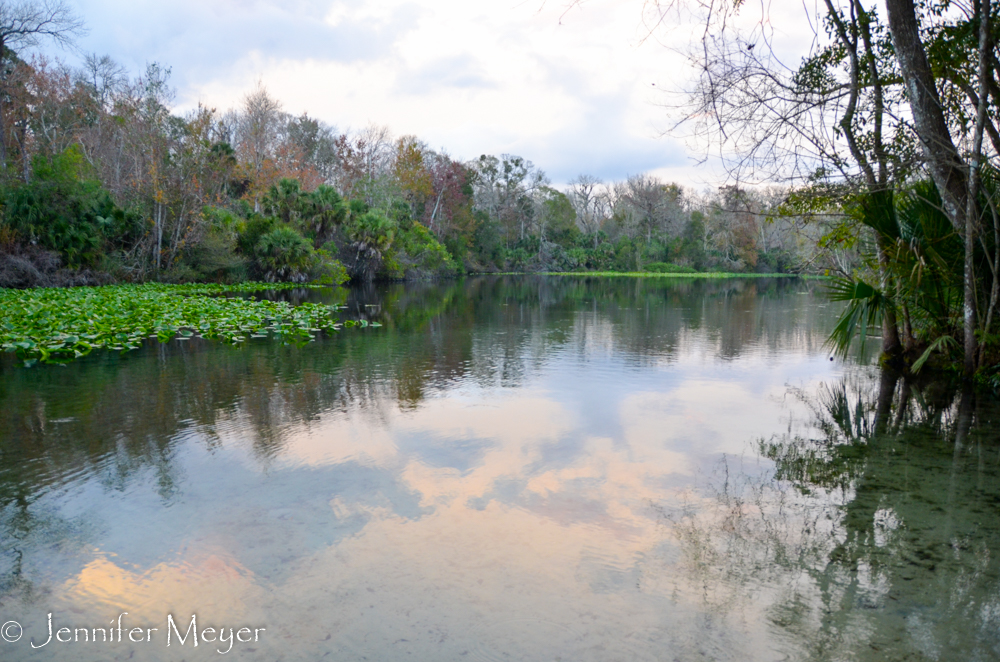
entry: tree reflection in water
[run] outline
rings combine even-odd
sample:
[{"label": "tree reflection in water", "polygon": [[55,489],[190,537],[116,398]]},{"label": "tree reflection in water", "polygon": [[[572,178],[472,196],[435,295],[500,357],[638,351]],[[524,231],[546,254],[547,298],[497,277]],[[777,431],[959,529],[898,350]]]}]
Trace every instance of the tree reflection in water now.
[{"label": "tree reflection in water", "polygon": [[810,409],[812,435],[788,432],[758,442],[756,452],[775,464],[763,473],[727,457],[712,480],[714,503],[667,517],[678,540],[687,581],[704,606],[716,614],[762,617],[793,659],[830,660],[1000,660],[1000,420],[996,400],[948,389],[936,383],[913,382],[885,370],[876,375],[857,369],[833,385],[823,385],[818,392],[789,391]]}]

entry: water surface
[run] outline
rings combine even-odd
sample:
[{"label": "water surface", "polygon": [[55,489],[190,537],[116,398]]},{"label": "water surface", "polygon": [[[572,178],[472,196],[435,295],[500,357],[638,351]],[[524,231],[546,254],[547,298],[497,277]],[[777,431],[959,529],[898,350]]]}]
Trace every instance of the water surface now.
[{"label": "water surface", "polygon": [[[996,403],[933,384],[906,381],[853,361],[831,361],[823,344],[837,312],[815,284],[789,280],[721,281],[525,277],[291,293],[292,298],[346,302],[346,315],[380,320],[384,327],[350,331],[297,348],[262,339],[239,349],[195,339],[88,357],[68,366],[19,367],[7,358],[0,368],[0,620],[20,624],[22,639],[0,645],[3,660],[188,660],[230,658],[253,660],[992,660],[1000,658],[1000,438]],[[166,643],[170,614],[183,634],[194,614],[201,629],[247,627],[243,642]],[[97,628],[112,632],[124,611],[124,641],[90,641]],[[70,641],[47,641],[48,613]]]}]

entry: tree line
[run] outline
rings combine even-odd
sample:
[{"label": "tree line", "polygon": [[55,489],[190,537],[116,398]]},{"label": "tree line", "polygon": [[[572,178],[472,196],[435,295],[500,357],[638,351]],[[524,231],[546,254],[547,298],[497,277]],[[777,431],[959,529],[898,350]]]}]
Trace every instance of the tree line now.
[{"label": "tree line", "polygon": [[0,287],[121,281],[230,281],[250,278],[274,281],[399,279],[476,272],[551,270],[786,271],[828,268],[830,255],[817,253],[816,240],[822,233],[799,218],[778,215],[787,192],[729,187],[700,194],[643,174],[607,184],[585,174],[560,190],[526,158],[505,154],[462,162],[412,136],[395,137],[384,126],[344,132],[307,114],[291,115],[260,83],[234,108],[222,111],[202,106],[183,114],[174,109],[169,67],[153,64],[135,78],[111,58],[88,55],[78,67],[29,53],[42,37],[70,41],[83,24],[58,0],[42,0],[0,7]]}]

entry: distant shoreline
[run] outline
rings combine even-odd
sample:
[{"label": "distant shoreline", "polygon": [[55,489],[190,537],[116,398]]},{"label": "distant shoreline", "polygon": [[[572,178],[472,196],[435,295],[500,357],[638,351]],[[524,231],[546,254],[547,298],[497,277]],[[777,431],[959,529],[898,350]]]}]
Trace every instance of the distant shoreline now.
[{"label": "distant shoreline", "polygon": [[663,278],[712,279],[731,278],[796,278],[820,280],[830,279],[829,276],[810,274],[769,273],[706,272],[682,273],[640,272],[590,271],[586,272],[519,272],[471,273],[470,276],[494,276],[529,275],[560,276],[590,276],[613,277],[640,277]]}]

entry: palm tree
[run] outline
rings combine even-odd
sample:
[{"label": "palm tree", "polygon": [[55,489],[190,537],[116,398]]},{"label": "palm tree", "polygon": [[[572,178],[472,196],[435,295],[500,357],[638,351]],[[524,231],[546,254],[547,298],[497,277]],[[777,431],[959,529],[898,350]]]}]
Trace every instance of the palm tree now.
[{"label": "palm tree", "polygon": [[308,212],[303,216],[309,231],[314,235],[314,247],[319,248],[332,239],[334,229],[344,223],[348,214],[348,206],[342,197],[333,186],[321,185],[309,195]]}]

